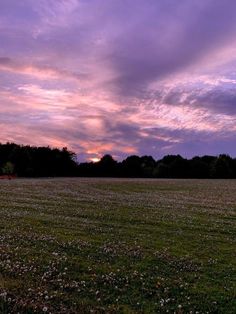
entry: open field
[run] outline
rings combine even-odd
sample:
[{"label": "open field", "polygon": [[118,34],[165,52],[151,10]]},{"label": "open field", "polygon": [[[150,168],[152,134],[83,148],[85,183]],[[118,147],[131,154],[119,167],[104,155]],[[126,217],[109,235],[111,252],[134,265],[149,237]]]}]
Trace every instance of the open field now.
[{"label": "open field", "polygon": [[236,313],[236,180],[165,180],[97,179],[18,179],[0,182],[0,313],[156,313]]}]

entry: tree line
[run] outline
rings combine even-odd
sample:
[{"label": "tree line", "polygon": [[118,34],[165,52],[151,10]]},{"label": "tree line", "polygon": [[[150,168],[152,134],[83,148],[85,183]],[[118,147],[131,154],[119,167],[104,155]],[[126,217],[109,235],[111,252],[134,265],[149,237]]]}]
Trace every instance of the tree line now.
[{"label": "tree line", "polygon": [[186,159],[179,155],[168,155],[159,160],[155,160],[152,156],[144,156],[140,157],[135,155],[130,156],[120,162],[116,161],[111,155],[104,155],[99,162],[87,162],[79,163],[76,159],[76,154],[68,150],[66,147],[61,149],[46,147],[39,147],[19,145],[12,143],[0,144],[0,175],[9,174],[15,174],[20,177],[48,177],[69,176],[102,177],[132,177],[155,178],[236,178],[236,159],[224,154],[217,156],[197,156],[190,159]]},{"label": "tree line", "polygon": [[20,177],[37,177],[60,176],[71,176],[76,175],[77,168],[77,164],[75,160],[75,154],[65,148],[61,149],[46,147],[35,147],[29,146],[19,145],[12,143],[8,143],[4,144],[0,144],[0,175],[9,174],[15,174]]}]

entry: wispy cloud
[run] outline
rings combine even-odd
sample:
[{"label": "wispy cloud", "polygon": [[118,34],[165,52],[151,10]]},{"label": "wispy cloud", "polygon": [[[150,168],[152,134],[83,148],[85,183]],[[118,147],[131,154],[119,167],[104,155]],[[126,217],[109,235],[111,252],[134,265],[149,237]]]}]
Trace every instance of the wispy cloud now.
[{"label": "wispy cloud", "polygon": [[0,71],[8,71],[25,75],[29,75],[35,77],[39,79],[71,79],[79,81],[86,78],[86,75],[84,74],[70,72],[65,70],[50,66],[45,65],[27,64],[20,62],[13,61],[12,59],[5,57],[0,57]]},{"label": "wispy cloud", "polygon": [[234,0],[217,1],[209,0],[184,0],[180,2],[162,0],[138,1],[82,0],[30,0],[22,1],[13,0],[0,2],[0,107],[1,141],[9,140],[24,143],[63,146],[67,146],[76,151],[82,159],[98,157],[105,153],[111,153],[119,159],[128,154],[151,154],[157,157],[167,153],[179,153],[190,156],[195,154],[225,152],[236,154],[233,144],[236,130],[235,90],[236,78],[236,40],[236,4]]}]

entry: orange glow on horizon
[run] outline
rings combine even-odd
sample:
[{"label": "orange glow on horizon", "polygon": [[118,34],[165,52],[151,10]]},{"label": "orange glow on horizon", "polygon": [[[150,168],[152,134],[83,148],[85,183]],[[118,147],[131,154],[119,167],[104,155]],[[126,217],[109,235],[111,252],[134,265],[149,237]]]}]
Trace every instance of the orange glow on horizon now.
[{"label": "orange glow on horizon", "polygon": [[90,158],[91,161],[95,163],[99,162],[100,160],[100,158],[96,157],[92,157],[94,158]]}]

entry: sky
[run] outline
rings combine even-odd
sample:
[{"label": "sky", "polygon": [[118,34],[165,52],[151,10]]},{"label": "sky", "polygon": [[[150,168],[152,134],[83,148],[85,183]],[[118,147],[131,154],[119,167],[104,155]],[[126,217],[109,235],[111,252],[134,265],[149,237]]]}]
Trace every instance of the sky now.
[{"label": "sky", "polygon": [[0,142],[12,142],[39,146],[43,145],[60,148],[65,147],[76,152],[79,160],[95,160],[106,154],[111,154],[119,161],[129,155],[151,155],[156,158],[169,154],[179,154],[188,158],[198,155],[226,153],[236,157],[236,0],[230,0],[38,0],[0,0]]}]

